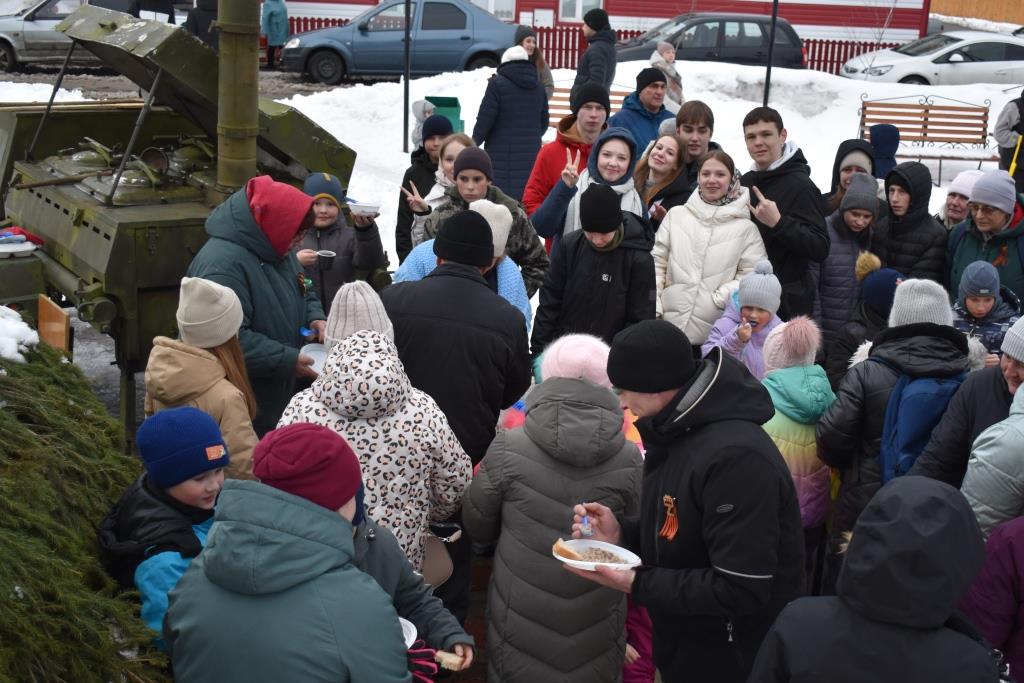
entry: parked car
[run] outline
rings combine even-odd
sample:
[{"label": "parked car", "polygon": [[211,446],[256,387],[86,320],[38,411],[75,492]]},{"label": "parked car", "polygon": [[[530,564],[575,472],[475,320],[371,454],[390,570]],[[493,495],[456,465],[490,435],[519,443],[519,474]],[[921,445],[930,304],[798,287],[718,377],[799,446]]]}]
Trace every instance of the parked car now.
[{"label": "parked car", "polygon": [[[396,76],[404,73],[405,0],[385,0],[358,16],[345,26],[322,29],[295,36],[286,43],[281,55],[281,68],[288,71],[305,72],[318,82],[333,85],[349,76]],[[515,26],[504,23],[488,12],[464,0],[412,0],[411,72],[414,77],[498,65],[501,53],[514,43]]]},{"label": "parked car", "polygon": [[840,75],[853,79],[931,85],[947,85],[981,83],[1024,83],[1024,38],[981,31],[962,30],[929,35],[896,48],[865,53],[846,62],[840,71]]},{"label": "parked car", "polygon": [[[655,27],[640,36],[616,44],[618,62],[649,59],[659,41],[666,41],[676,46],[676,59],[683,61],[714,61],[754,65],[767,65],[771,18],[765,15],[722,13],[698,13],[678,16]],[[805,55],[800,38],[788,22],[780,17],[777,21],[773,65],[782,67],[801,68],[805,67]]]}]

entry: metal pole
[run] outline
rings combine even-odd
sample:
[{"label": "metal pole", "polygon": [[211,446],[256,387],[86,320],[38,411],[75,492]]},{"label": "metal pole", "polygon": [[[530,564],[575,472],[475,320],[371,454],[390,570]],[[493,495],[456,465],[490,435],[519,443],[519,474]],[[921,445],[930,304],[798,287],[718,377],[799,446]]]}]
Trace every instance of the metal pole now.
[{"label": "metal pole", "polygon": [[257,138],[259,134],[259,58],[260,0],[219,0],[216,27],[220,31],[219,46],[217,118],[217,169],[216,192],[224,198],[245,185],[248,180],[257,174]]},{"label": "metal pole", "polygon": [[26,161],[34,161],[34,150],[52,108],[56,95],[60,88],[64,77],[67,71],[74,50],[78,42],[73,40],[69,47],[54,85],[46,108],[35,131],[33,138],[26,152]]},{"label": "metal pole", "polygon": [[138,117],[130,138],[119,165],[114,175],[110,192],[105,199],[106,206],[112,205],[112,200],[117,190],[118,185],[137,141],[142,126],[151,108],[159,87],[163,69],[159,69],[156,74]]},{"label": "metal pole", "polygon": [[767,63],[763,100],[763,106],[767,107],[769,100],[770,86],[775,44],[776,31],[778,15],[779,0],[773,0],[772,13],[769,39],[768,54],[768,65]]},{"label": "metal pole", "polygon": [[404,94],[403,137],[403,152],[408,153],[409,141],[410,90],[411,66],[411,30],[412,8],[411,0],[405,0],[405,27],[404,50],[404,86],[403,90]]}]

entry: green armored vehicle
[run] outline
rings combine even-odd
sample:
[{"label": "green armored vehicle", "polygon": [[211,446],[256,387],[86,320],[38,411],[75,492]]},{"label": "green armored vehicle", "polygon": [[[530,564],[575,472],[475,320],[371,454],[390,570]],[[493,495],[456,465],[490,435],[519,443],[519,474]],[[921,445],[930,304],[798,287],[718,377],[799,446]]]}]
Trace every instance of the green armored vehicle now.
[{"label": "green armored vehicle", "polygon": [[[26,301],[41,289],[66,297],[77,307],[80,318],[114,337],[116,360],[121,370],[121,413],[129,435],[134,432],[134,374],[144,368],[154,335],[174,336],[178,286],[189,262],[205,241],[204,223],[211,210],[254,175],[269,174],[282,181],[300,183],[310,171],[330,171],[347,183],[356,154],[293,108],[258,98],[259,0],[220,0],[220,56],[179,27],[85,5],[57,27],[73,40],[71,50],[87,50],[141,87],[145,100],[51,105],[0,105],[0,182],[5,193],[4,208],[8,221],[42,237],[46,243],[28,258],[0,259],[0,301]],[[59,89],[68,60],[53,89]]]}]

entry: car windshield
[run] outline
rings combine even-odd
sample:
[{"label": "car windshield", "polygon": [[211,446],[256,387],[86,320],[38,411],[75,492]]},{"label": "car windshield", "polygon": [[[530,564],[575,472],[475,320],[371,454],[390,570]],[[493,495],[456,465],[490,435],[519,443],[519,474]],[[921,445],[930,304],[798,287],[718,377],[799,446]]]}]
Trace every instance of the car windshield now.
[{"label": "car windshield", "polygon": [[935,34],[911,42],[900,47],[894,49],[895,52],[910,56],[920,56],[933,53],[950,45],[961,42],[961,39],[945,34]]},{"label": "car windshield", "polygon": [[649,30],[636,39],[640,42],[646,42],[656,40],[660,40],[675,34],[678,30],[690,17],[688,16],[681,16],[669,20]]},{"label": "car windshield", "polygon": [[39,0],[0,0],[0,15],[6,16],[18,14],[31,8],[39,3]]}]

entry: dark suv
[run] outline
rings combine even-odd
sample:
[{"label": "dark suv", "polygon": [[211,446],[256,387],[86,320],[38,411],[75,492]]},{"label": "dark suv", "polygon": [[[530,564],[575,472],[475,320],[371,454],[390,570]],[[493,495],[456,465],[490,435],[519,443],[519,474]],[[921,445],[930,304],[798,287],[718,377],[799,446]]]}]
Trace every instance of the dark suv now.
[{"label": "dark suv", "polygon": [[[617,58],[619,62],[649,59],[659,41],[666,41],[676,46],[676,59],[682,61],[714,61],[754,65],[767,65],[771,17],[766,15],[720,13],[699,13],[679,16],[667,21],[637,37],[617,44]],[[773,64],[780,67],[801,68],[805,67],[805,58],[800,39],[790,24],[780,17],[777,23]]]}]

